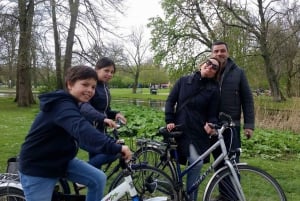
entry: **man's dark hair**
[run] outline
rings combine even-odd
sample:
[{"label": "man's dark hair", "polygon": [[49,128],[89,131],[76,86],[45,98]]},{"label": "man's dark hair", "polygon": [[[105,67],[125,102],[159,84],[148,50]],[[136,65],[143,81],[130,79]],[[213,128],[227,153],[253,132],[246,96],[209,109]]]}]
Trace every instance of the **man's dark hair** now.
[{"label": "man's dark hair", "polygon": [[104,57],[99,60],[97,62],[95,66],[95,70],[97,70],[105,67],[112,66],[113,66],[114,70],[115,71],[116,71],[116,67],[114,61],[111,59],[107,57]]},{"label": "man's dark hair", "polygon": [[226,42],[218,40],[219,41],[216,41],[212,43],[212,49],[213,47],[213,46],[218,45],[225,45],[225,46],[228,52],[228,46]]}]

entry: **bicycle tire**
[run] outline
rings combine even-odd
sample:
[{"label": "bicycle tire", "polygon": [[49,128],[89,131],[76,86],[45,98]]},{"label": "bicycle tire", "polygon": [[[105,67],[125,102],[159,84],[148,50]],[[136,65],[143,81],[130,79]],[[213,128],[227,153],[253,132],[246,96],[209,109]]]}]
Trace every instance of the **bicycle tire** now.
[{"label": "bicycle tire", "polygon": [[[131,168],[133,172],[132,175],[133,183],[138,193],[139,198],[142,200],[146,200],[148,199],[155,200],[155,198],[158,200],[163,200],[162,197],[168,200],[177,201],[178,199],[177,191],[175,190],[175,186],[171,178],[165,173],[161,170],[157,168],[148,165],[142,164],[136,165],[138,164],[133,164]],[[112,190],[116,187],[123,182],[125,174],[127,173],[121,172],[118,176],[112,183],[109,189]],[[126,194],[118,201],[127,201],[131,200],[130,194]]]},{"label": "bicycle tire", "polygon": [[147,147],[140,147],[134,154],[135,163],[140,164],[138,163],[143,163],[157,168],[168,174],[174,181],[177,181],[178,175],[175,165],[169,160],[167,155],[165,154],[163,150],[159,149],[160,148],[145,146]]},{"label": "bicycle tire", "polygon": [[25,198],[23,190],[15,187],[7,186],[3,186],[1,187],[0,188],[0,200],[3,201],[25,201]]},{"label": "bicycle tire", "polygon": [[[284,191],[276,180],[276,179],[266,172],[256,167],[251,166],[243,164],[237,164],[236,170],[240,179],[241,186],[247,201],[256,201],[260,200],[267,201],[286,201],[286,197]],[[216,197],[220,196],[219,185],[223,185],[223,186],[227,193],[223,191],[222,195],[224,200],[228,200],[232,201],[237,200],[234,196],[234,190],[232,189],[232,185],[228,184],[228,182],[224,182],[228,176],[232,174],[229,169],[225,168],[213,177],[208,184],[204,196],[204,201],[216,200]]]}]

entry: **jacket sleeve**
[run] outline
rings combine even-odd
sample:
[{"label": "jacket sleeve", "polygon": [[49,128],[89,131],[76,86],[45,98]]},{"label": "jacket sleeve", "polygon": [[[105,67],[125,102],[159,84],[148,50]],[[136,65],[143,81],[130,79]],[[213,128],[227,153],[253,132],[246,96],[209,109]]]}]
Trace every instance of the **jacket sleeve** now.
[{"label": "jacket sleeve", "polygon": [[110,105],[107,109],[107,117],[110,119],[115,119],[117,113],[121,112],[120,111],[116,111],[112,110],[111,109]]},{"label": "jacket sleeve", "polygon": [[220,100],[220,92],[218,87],[216,87],[212,94],[211,99],[209,103],[207,117],[208,117],[207,122],[212,123],[217,123],[218,121],[219,108]]},{"label": "jacket sleeve", "polygon": [[109,138],[104,134],[100,132],[95,128],[82,116],[78,107],[76,104],[72,104],[66,101],[65,102],[61,102],[57,104],[58,111],[54,120],[55,124],[61,127],[77,140],[81,148],[89,152],[95,153],[116,154],[121,152],[121,145],[114,143],[113,139]]},{"label": "jacket sleeve", "polygon": [[243,70],[242,69],[241,76],[240,85],[241,101],[243,113],[244,123],[244,128],[253,129],[254,131],[255,125],[255,121],[254,106],[254,102],[252,92],[249,85],[245,74]]},{"label": "jacket sleeve", "polygon": [[102,113],[96,110],[90,103],[86,102],[87,103],[81,103],[79,106],[81,114],[89,121],[92,122],[98,122],[102,124],[104,123],[105,115]]},{"label": "jacket sleeve", "polygon": [[180,87],[181,83],[181,79],[179,79],[175,84],[172,89],[166,101],[165,108],[165,120],[166,124],[171,123],[175,123],[175,105],[177,109],[178,108],[177,106],[178,102]]}]

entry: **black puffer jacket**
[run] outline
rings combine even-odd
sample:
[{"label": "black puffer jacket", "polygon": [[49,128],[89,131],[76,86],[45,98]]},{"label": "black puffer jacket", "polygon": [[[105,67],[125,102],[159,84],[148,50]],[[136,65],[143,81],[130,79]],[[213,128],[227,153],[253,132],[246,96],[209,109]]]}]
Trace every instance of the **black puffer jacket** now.
[{"label": "black puffer jacket", "polygon": [[241,122],[241,115],[243,110],[244,128],[252,129],[254,130],[255,125],[253,96],[246,77],[244,71],[240,68],[239,68],[229,57],[223,73],[220,80],[221,98],[220,111],[230,115],[234,121],[237,126],[240,126]]}]

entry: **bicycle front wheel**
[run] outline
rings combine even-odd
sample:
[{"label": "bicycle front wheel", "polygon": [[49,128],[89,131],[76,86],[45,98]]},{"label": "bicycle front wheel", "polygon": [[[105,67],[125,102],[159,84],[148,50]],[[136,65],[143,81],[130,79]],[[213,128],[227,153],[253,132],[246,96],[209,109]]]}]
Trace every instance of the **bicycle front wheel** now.
[{"label": "bicycle front wheel", "polygon": [[175,167],[164,151],[158,148],[149,146],[139,148],[134,154],[135,162],[137,164],[141,163],[149,165],[157,168],[168,174],[175,181],[176,181],[178,177],[177,172]]},{"label": "bicycle front wheel", "polygon": [[0,187],[0,201],[25,201],[25,197],[23,191],[20,189],[15,187],[7,186],[2,186],[4,187]]},{"label": "bicycle front wheel", "polygon": [[[178,200],[176,191],[172,179],[165,173],[159,169],[151,166],[145,165],[137,165],[133,164],[131,168],[132,168],[132,175],[133,183],[138,193],[139,198],[142,200],[161,200],[176,201]],[[117,187],[117,186],[123,182],[125,176],[123,171],[118,176],[112,183],[110,187],[110,191]],[[127,201],[131,200],[130,194],[126,194],[118,201]]]},{"label": "bicycle front wheel", "polygon": [[[238,164],[236,168],[238,176],[239,176],[242,189],[243,192],[247,201],[286,201],[286,197],[283,190],[279,184],[271,175],[264,171],[258,168],[247,165],[242,164]],[[222,200],[234,201],[237,200],[235,192],[229,178],[231,174],[230,170],[227,168],[218,173],[211,181],[207,186],[203,200],[208,201],[219,200],[215,198],[222,198]]]}]

